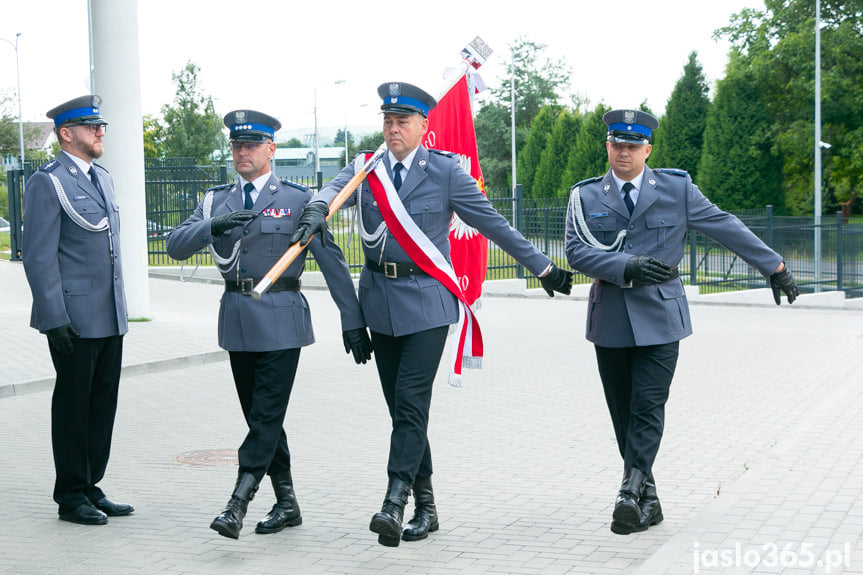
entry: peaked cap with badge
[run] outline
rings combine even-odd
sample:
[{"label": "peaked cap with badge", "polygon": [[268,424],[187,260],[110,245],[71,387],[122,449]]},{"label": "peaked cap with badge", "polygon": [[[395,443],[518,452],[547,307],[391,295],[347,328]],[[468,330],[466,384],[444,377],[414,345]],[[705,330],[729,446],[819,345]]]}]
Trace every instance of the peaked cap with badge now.
[{"label": "peaked cap with badge", "polygon": [[426,118],[432,108],[436,107],[437,103],[435,98],[420,88],[411,84],[403,82],[388,82],[378,86],[378,93],[382,100],[381,110],[386,113],[405,114],[421,113]]},{"label": "peaked cap with badge", "polygon": [[102,98],[98,95],[88,95],[75,98],[57,106],[46,113],[46,116],[54,122],[55,127],[59,127],[67,123],[72,122],[83,124],[100,124],[107,125],[106,121],[100,113],[100,106],[102,102]]},{"label": "peaked cap with badge", "polygon": [[230,130],[229,141],[264,142],[268,140],[274,140],[275,132],[281,128],[281,122],[273,117],[264,113],[252,110],[235,110],[225,115],[224,124]]},{"label": "peaked cap with badge", "polygon": [[659,126],[658,120],[649,113],[639,110],[616,109],[605,113],[602,119],[609,129],[607,137],[608,142],[620,143],[649,144],[652,131]]}]

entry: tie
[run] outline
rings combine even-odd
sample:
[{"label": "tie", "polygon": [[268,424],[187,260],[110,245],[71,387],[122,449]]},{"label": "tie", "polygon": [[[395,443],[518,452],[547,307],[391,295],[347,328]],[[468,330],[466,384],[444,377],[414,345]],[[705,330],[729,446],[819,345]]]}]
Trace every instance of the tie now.
[{"label": "tie", "polygon": [[393,181],[396,191],[400,191],[399,190],[402,184],[401,170],[404,168],[403,163],[399,162],[393,167],[394,177]]},{"label": "tie", "polygon": [[249,182],[244,185],[244,209],[249,210],[253,208],[254,203],[251,196],[252,192],[255,188],[253,183]]},{"label": "tie", "polygon": [[631,216],[634,209],[634,204],[630,196],[630,190],[634,189],[634,185],[630,182],[626,182],[623,186],[624,198],[624,202]]},{"label": "tie", "polygon": [[91,178],[91,182],[104,199],[104,194],[98,179],[95,169],[91,166],[88,172]]}]

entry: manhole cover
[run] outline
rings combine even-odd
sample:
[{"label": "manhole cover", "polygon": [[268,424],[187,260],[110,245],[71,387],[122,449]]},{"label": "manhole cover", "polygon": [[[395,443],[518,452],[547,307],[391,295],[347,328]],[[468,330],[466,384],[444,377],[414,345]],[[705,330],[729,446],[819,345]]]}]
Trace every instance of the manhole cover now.
[{"label": "manhole cover", "polygon": [[187,452],[174,456],[174,460],[180,463],[195,466],[219,466],[238,465],[238,459],[237,450],[233,449],[217,449],[213,450],[203,450]]}]

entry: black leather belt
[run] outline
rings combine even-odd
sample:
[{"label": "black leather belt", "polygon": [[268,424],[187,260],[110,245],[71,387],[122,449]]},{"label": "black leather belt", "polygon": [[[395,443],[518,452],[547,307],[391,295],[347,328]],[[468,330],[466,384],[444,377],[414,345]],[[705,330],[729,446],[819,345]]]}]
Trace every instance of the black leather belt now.
[{"label": "black leather belt", "polygon": [[[225,292],[236,292],[246,296],[251,296],[253,288],[261,281],[251,278],[245,278],[238,282],[227,280],[225,282]],[[274,281],[267,291],[271,292],[290,291],[300,291],[301,287],[301,280],[294,278],[286,278],[282,277]]]},{"label": "black leather belt", "polygon": [[366,260],[365,265],[371,271],[382,274],[391,279],[413,275],[428,275],[420,267],[412,264],[405,264],[390,262],[385,262],[379,264],[370,260]]},{"label": "black leather belt", "polygon": [[[657,282],[644,282],[636,280],[631,280],[631,286],[634,287],[650,285],[657,285]],[[679,277],[679,272],[678,267],[673,267],[675,268],[671,268],[672,276],[666,281],[670,281]],[[593,280],[598,283],[607,283],[610,285],[616,285],[597,278],[598,279]]]}]

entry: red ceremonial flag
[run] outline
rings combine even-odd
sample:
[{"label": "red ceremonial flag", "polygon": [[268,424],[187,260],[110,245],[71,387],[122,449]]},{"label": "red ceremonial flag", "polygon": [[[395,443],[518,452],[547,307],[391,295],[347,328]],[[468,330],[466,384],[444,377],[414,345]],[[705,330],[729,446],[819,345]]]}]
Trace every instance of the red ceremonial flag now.
[{"label": "red ceremonial flag", "polygon": [[[462,75],[458,82],[439,100],[437,106],[431,110],[428,117],[429,127],[422,144],[426,147],[453,153],[458,156],[463,168],[475,179],[480,190],[485,194],[485,188],[478,157],[477,144],[467,80],[467,75]],[[488,251],[488,240],[474,228],[469,226],[454,213],[451,223],[449,239],[451,248],[450,255],[454,271],[468,302],[471,307],[482,294],[482,285],[486,274]]]}]

